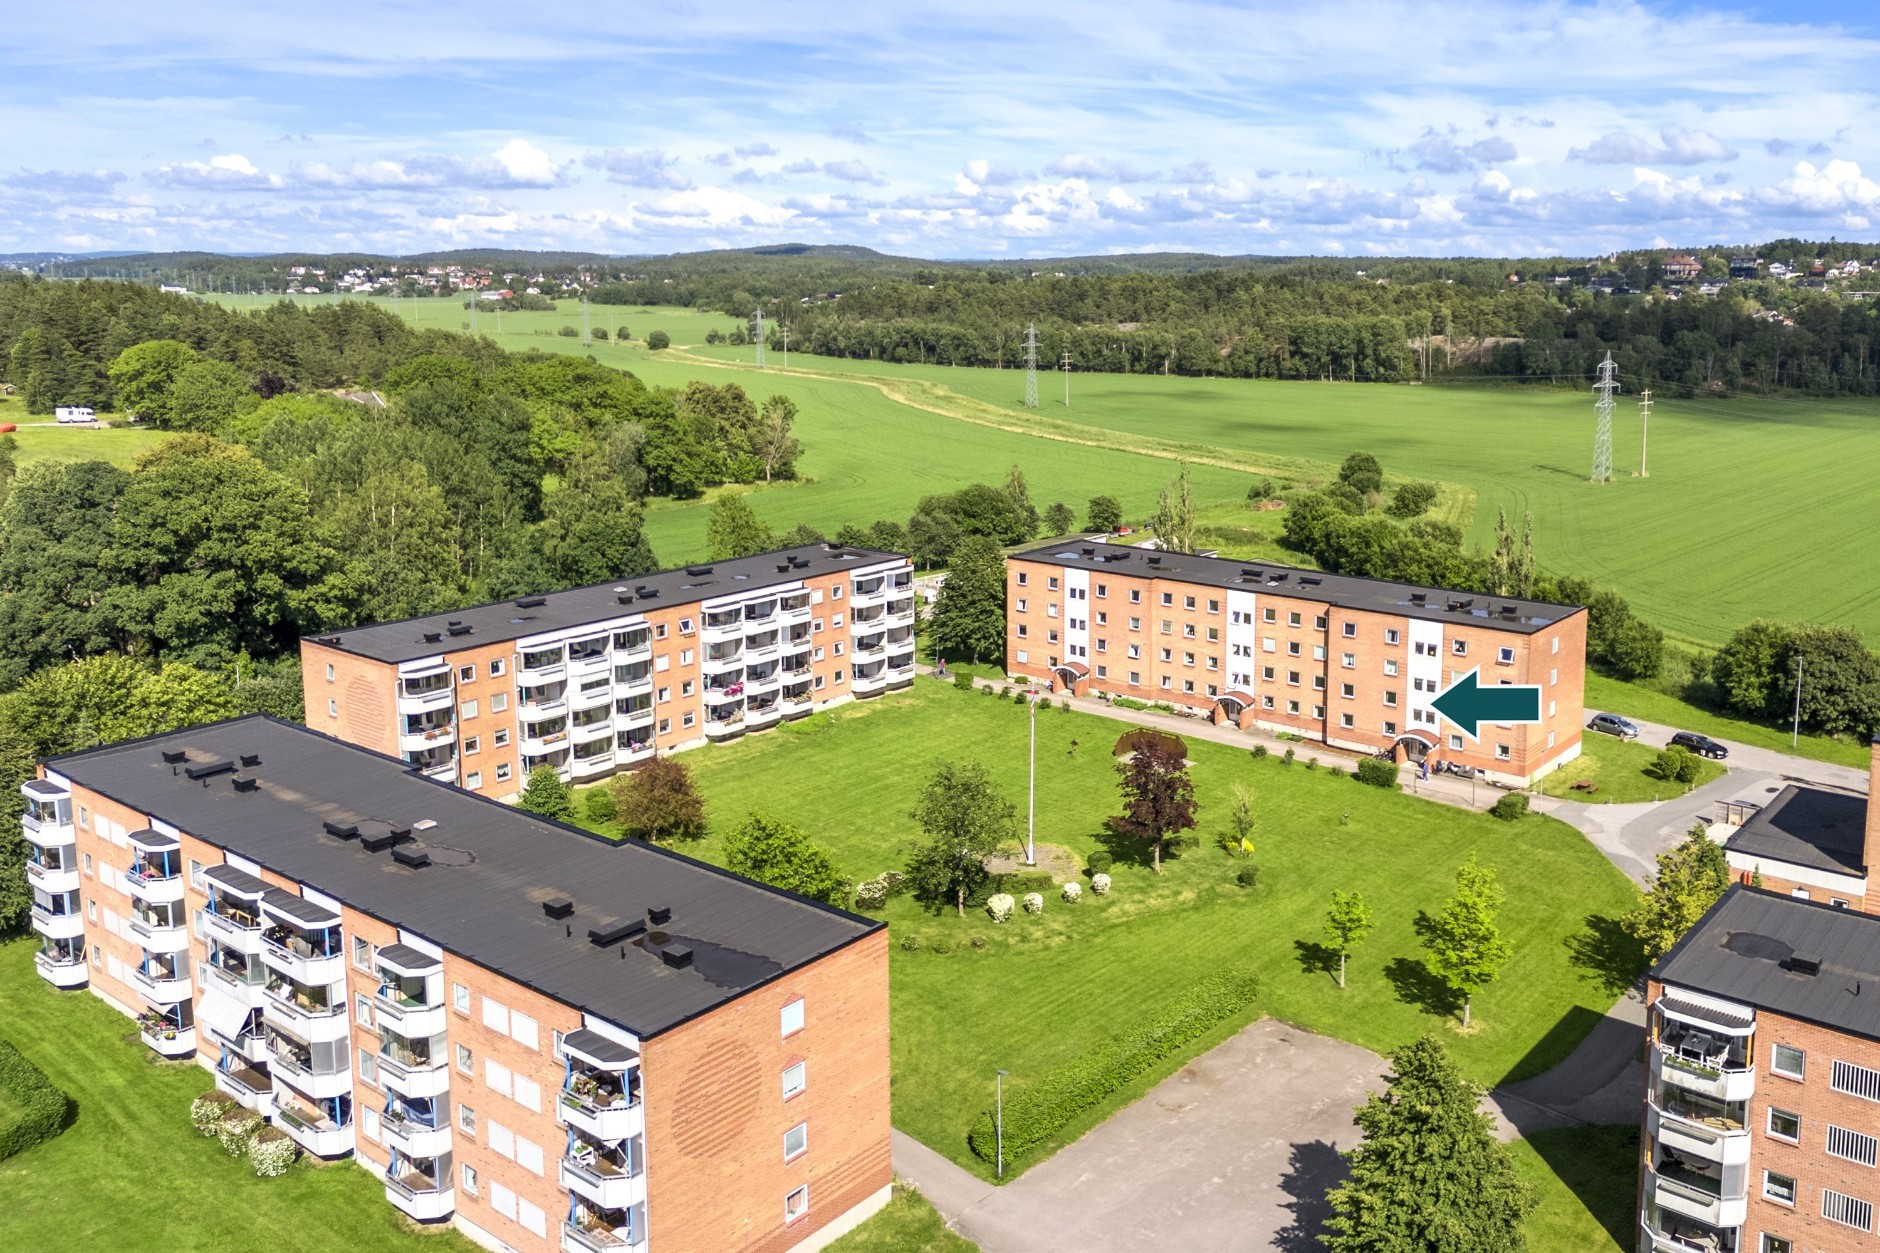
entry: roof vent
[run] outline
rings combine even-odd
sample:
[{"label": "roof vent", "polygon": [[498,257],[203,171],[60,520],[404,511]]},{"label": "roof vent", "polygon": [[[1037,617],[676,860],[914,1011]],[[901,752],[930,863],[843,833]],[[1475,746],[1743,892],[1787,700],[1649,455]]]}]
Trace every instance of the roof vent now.
[{"label": "roof vent", "polygon": [[1322,578],[1311,576],[1301,576],[1299,581],[1302,586],[1318,586],[1322,584]]},{"label": "roof vent", "polygon": [[259,784],[259,779],[251,776],[237,776],[232,781],[233,788],[236,792],[245,793],[252,793],[258,790]]},{"label": "roof vent", "polygon": [[685,568],[687,574],[693,576],[698,576],[712,573],[714,568],[712,565],[703,565],[701,566],[690,566]]},{"label": "roof vent", "polygon": [[431,864],[429,855],[421,849],[402,847],[394,847],[391,856],[394,861],[409,868],[416,869],[423,868]]},{"label": "roof vent", "polygon": [[412,826],[391,826],[389,832],[395,843],[404,843],[412,841]]},{"label": "roof vent", "polygon": [[647,921],[649,925],[662,926],[670,922],[672,913],[670,907],[650,907],[647,911]]},{"label": "roof vent", "polygon": [[186,762],[188,758],[187,752],[179,750],[166,750],[161,753],[163,763],[173,765]]},{"label": "roof vent", "polygon": [[442,632],[434,632],[422,632],[423,642],[430,643],[434,643],[441,642],[444,637]]},{"label": "roof vent", "polygon": [[186,767],[184,772],[186,777],[192,780],[206,780],[219,774],[233,772],[236,768],[234,763],[226,760],[217,760]]},{"label": "roof vent", "polygon": [[791,568],[790,562],[781,562],[776,564],[776,571],[779,573],[787,573]]},{"label": "roof vent", "polygon": [[1147,558],[1148,564],[1153,565],[1161,565],[1162,558],[1160,554],[1154,554]]},{"label": "roof vent", "polygon": [[1427,593],[1423,592],[1412,592],[1410,595],[1411,602],[1416,605],[1424,605],[1427,601]]},{"label": "roof vent", "polygon": [[253,768],[261,764],[261,757],[257,754],[243,754],[239,756],[239,763],[242,768]]},{"label": "roof vent", "polygon": [[693,961],[693,949],[688,945],[680,943],[668,943],[660,948],[659,954],[662,960],[668,967],[677,968],[689,967]]},{"label": "roof vent", "polygon": [[622,942],[643,930],[645,925],[642,921],[635,921],[610,927],[590,929],[588,933],[589,942],[597,947],[606,948]]},{"label": "roof vent", "polygon": [[564,897],[556,897],[542,902],[543,914],[552,919],[564,919],[570,916],[574,910],[574,903],[571,899]]},{"label": "roof vent", "polygon": [[453,637],[458,637],[470,634],[473,629],[470,625],[457,623],[447,627],[447,634]]},{"label": "roof vent", "polygon": [[393,848],[398,842],[396,836],[390,831],[368,835],[362,834],[359,838],[360,845],[364,850],[374,853]]},{"label": "roof vent", "polygon": [[1786,968],[1794,973],[1810,976],[1819,975],[1823,958],[1817,953],[1797,951],[1792,954],[1786,964]]},{"label": "roof vent", "polygon": [[517,599],[513,604],[519,608],[532,608],[545,606],[547,602],[547,596],[533,596]]},{"label": "roof vent", "polygon": [[358,837],[359,830],[356,824],[340,823],[328,820],[322,823],[325,834],[343,840],[349,840]]},{"label": "roof vent", "polygon": [[633,603],[635,599],[633,593],[620,592],[616,594],[616,602],[622,605],[629,605]]}]

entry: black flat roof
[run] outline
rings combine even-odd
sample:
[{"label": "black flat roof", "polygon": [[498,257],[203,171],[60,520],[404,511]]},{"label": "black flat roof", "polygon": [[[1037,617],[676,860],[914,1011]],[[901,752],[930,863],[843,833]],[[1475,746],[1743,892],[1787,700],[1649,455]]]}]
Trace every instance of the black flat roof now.
[{"label": "black flat roof", "polygon": [[1868,798],[1852,793],[1804,785],[1788,785],[1726,841],[1726,849],[1732,853],[1786,862],[1815,869],[1856,876],[1864,875],[1864,831]]},{"label": "black flat roof", "polygon": [[[1737,884],[1659,961],[1651,974],[1660,981],[1880,1041],[1880,917]],[[1795,953],[1820,957],[1819,974],[1810,975],[1788,969],[1787,959]]]},{"label": "black flat roof", "polygon": [[414,661],[495,642],[502,642],[617,619],[658,608],[731,596],[889,561],[905,561],[903,554],[825,543],[790,548],[745,558],[702,564],[420,617],[311,635],[305,639],[387,663]]},{"label": "black flat roof", "polygon": [[1339,607],[1525,634],[1535,633],[1584,610],[1580,607],[1321,572],[1261,561],[1244,561],[1146,549],[1085,539],[1058,542],[1011,553],[1011,558],[1139,577],[1165,578],[1217,588],[1281,595]]},{"label": "black flat roof", "polygon": [[[267,716],[255,715],[46,760],[49,771],[221,847],[643,1037],[656,1035],[789,970],[802,966],[886,925],[768,888],[695,860],[635,842],[617,844],[429,779],[394,759]],[[590,929],[606,933],[645,919],[649,909],[670,909],[667,947],[690,946],[690,965],[638,949],[630,938],[602,949],[589,941]],[[431,864],[415,869],[325,830],[326,821],[344,828],[376,822],[413,830],[410,839],[393,847],[427,851]],[[235,791],[228,776],[192,781],[161,758],[164,752],[186,751],[191,762],[260,754],[255,791]],[[575,902],[571,917],[548,918],[541,905],[560,896]]]}]

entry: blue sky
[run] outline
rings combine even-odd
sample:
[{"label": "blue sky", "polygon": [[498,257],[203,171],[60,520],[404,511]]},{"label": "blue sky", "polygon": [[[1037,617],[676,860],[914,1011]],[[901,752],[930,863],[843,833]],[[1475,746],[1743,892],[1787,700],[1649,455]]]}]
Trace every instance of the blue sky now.
[{"label": "blue sky", "polygon": [[69,3],[15,7],[0,38],[0,251],[142,249],[415,251],[476,245],[656,252],[777,242],[856,243],[923,257],[992,257],[1155,250],[1267,253],[1523,255],[1784,236],[1880,238],[1880,22],[1871,3],[1731,5],[1481,0],[1292,3],[1091,2],[1038,8],[969,0],[905,7],[851,3],[598,5],[333,0],[315,5]]}]

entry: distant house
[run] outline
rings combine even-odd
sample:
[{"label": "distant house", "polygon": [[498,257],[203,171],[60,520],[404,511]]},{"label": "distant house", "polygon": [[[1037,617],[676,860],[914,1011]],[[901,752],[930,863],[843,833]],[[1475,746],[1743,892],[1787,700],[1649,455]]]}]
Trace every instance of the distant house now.
[{"label": "distant house", "polygon": [[1702,296],[1717,296],[1727,284],[1723,279],[1712,278],[1701,281],[1697,289]]},{"label": "distant house", "polygon": [[1702,273],[1702,263],[1692,255],[1680,254],[1666,258],[1660,265],[1660,270],[1663,277],[1669,280],[1687,280],[1696,278]]},{"label": "distant house", "polygon": [[1755,279],[1760,274],[1761,260],[1753,255],[1733,256],[1729,263],[1729,274],[1732,279]]},{"label": "distant house", "polygon": [[1856,259],[1848,259],[1838,268],[1841,274],[1850,276],[1858,274],[1862,268],[1860,262]]},{"label": "distant house", "polygon": [[1768,275],[1773,278],[1784,279],[1790,276],[1793,272],[1787,264],[1780,262],[1771,262],[1768,267]]},{"label": "distant house", "polygon": [[162,293],[179,294],[187,294],[188,288],[182,285],[162,284],[159,289]]}]

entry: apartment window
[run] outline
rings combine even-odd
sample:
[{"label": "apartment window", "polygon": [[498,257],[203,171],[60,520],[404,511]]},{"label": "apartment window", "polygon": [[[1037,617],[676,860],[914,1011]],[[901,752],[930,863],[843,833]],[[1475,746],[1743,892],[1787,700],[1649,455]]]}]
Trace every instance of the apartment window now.
[{"label": "apartment window", "polygon": [[472,1052],[466,1045],[458,1044],[456,1048],[456,1063],[459,1070],[468,1075],[474,1073],[474,1060]]},{"label": "apartment window", "polygon": [[1096,676],[1100,679],[1108,678],[1107,666],[1100,664],[1096,667]]},{"label": "apartment window", "polygon": [[1505,665],[1511,665],[1514,661],[1514,654],[1515,650],[1511,647],[1501,647],[1498,649],[1497,660],[1498,664]]},{"label": "apartment window", "polygon": [[1383,702],[1386,707],[1395,707],[1398,702],[1398,693],[1394,690],[1385,690],[1383,693]]},{"label": "apartment window", "polygon": [[[359,1074],[362,1081],[373,1086],[378,1085],[377,1056],[370,1052],[361,1050],[359,1054]],[[359,998],[362,1008],[366,1008],[366,999],[362,994]],[[362,1026],[370,1027],[370,1022],[363,1018],[359,1021]]]},{"label": "apartment window", "polygon": [[1302,709],[1299,700],[1287,700],[1286,712],[1291,715],[1298,715]]},{"label": "apartment window", "polygon": [[1836,1126],[1829,1125],[1826,1134],[1826,1151],[1831,1155],[1869,1167],[1875,1166],[1880,1152],[1880,1141],[1869,1135]]},{"label": "apartment window", "polygon": [[809,1201],[809,1190],[807,1184],[792,1191],[787,1195],[785,1203],[785,1212],[786,1224],[795,1222],[807,1213]]},{"label": "apartment window", "polygon": [[474,1167],[464,1164],[461,1171],[462,1185],[466,1193],[473,1196],[479,1195],[479,1180],[478,1173]]},{"label": "apartment window", "polygon": [[495,693],[490,698],[490,706],[493,713],[498,713],[506,711],[508,703],[508,697],[506,693]]},{"label": "apartment window", "polygon": [[1392,628],[1385,629],[1385,642],[1389,645],[1396,645],[1400,643],[1400,634],[1399,630]]},{"label": "apartment window", "polygon": [[1195,626],[1192,623],[1183,625],[1183,634],[1185,638],[1194,639],[1197,635]]},{"label": "apartment window", "polygon": [[1028,584],[1028,574],[1023,571],[1019,571],[1016,576],[1016,581],[1020,586]]},{"label": "apartment window", "polygon": [[1449,736],[1449,746],[1452,751],[1462,751],[1464,748],[1464,737],[1459,734],[1453,734]]},{"label": "apartment window", "polygon": [[1774,1172],[1765,1170],[1763,1180],[1763,1196],[1767,1199],[1786,1205],[1793,1206],[1796,1194],[1796,1182],[1794,1178]]},{"label": "apartment window", "polygon": [[1830,1221],[1863,1231],[1871,1231],[1873,1223],[1873,1209],[1871,1203],[1824,1188],[1822,1196],[1822,1216]]},{"label": "apartment window", "polygon": [[788,1100],[803,1091],[806,1086],[806,1062],[798,1062],[782,1071],[782,1091],[783,1099]]},{"label": "apartment window", "polygon": [[1301,672],[1295,670],[1287,672],[1287,684],[1294,686],[1298,686],[1301,682]]},{"label": "apartment window", "polygon": [[1265,666],[1261,668],[1261,676],[1264,681],[1270,682],[1275,679],[1276,671],[1274,666]]},{"label": "apartment window", "polygon": [[475,699],[461,702],[460,711],[460,719],[465,720],[476,719],[479,715],[479,702]]},{"label": "apartment window", "polygon": [[1268,607],[1263,610],[1262,618],[1264,622],[1273,623],[1277,622],[1277,612],[1273,607]]},{"label": "apartment window", "polygon": [[688,667],[694,664],[695,658],[694,650],[690,649],[681,649],[679,655],[679,665]]},{"label": "apartment window", "polygon": [[1773,1235],[1763,1234],[1759,1253],[1794,1253],[1793,1245],[1791,1241],[1785,1238]]},{"label": "apartment window", "polygon": [[805,1002],[800,998],[783,1006],[780,1015],[781,1036],[786,1038],[803,1029],[805,1024]]},{"label": "apartment window", "polygon": [[475,681],[476,677],[476,667],[472,665],[459,666],[458,678],[460,683],[470,683]]},{"label": "apartment window", "polygon": [[1107,585],[1102,583],[1097,583],[1095,586],[1095,594],[1100,599],[1107,598]]},{"label": "apartment window", "polygon": [[332,663],[327,663],[325,667],[325,677],[327,682],[331,683],[336,681],[336,666]]},{"label": "apartment window", "polygon": [[657,703],[665,703],[669,701],[670,697],[670,687],[661,687],[656,690],[655,698]]},{"label": "apartment window", "polygon": [[1127,681],[1130,686],[1140,686],[1140,671],[1129,671],[1127,677]]},{"label": "apartment window", "polygon": [[1141,603],[1142,598],[1140,589],[1131,589],[1129,597],[1131,603]]},{"label": "apartment window", "polygon": [[670,733],[671,725],[669,718],[661,718],[658,722],[657,729],[657,733],[662,736]]},{"label": "apartment window", "polygon": [[1778,1044],[1773,1049],[1771,1067],[1774,1073],[1798,1080],[1803,1079],[1805,1075],[1805,1051],[1790,1046]]},{"label": "apartment window", "polygon": [[1192,652],[1183,652],[1183,664],[1187,666],[1192,667],[1195,663],[1195,659],[1196,655]]},{"label": "apartment window", "polygon": [[[1057,576],[1047,576],[1047,586],[1048,590],[1059,590],[1059,580]],[[838,587],[837,596],[841,593]]]},{"label": "apartment window", "polygon": [[337,718],[338,714],[337,703],[337,699],[329,699],[327,702],[327,713],[329,718]]},{"label": "apartment window", "polygon": [[668,630],[666,623],[655,623],[653,634],[655,639],[663,639],[667,638]]},{"label": "apartment window", "polygon": [[493,745],[498,748],[505,747],[509,745],[511,738],[511,732],[507,729],[498,729],[493,734]]},{"label": "apartment window", "polygon": [[491,678],[497,678],[503,676],[506,671],[506,662],[500,658],[491,660],[488,664],[488,673]]},{"label": "apartment window", "polygon": [[695,681],[690,679],[682,681],[681,688],[681,697],[689,697],[693,695],[695,690]]},{"label": "apartment window", "polygon": [[1342,633],[1345,638],[1355,638],[1357,633],[1356,623],[1351,622],[1346,622],[1342,624]]},{"label": "apartment window", "polygon": [[373,1008],[371,998],[363,993],[359,993],[356,998],[356,1018],[360,1026],[371,1030],[374,1024]]},{"label": "apartment window", "polygon": [[[679,633],[683,636],[690,636],[694,631],[692,619],[688,617],[679,619],[678,627]],[[836,596],[840,594],[839,587],[836,591]]]},{"label": "apartment window", "polygon": [[1397,723],[1393,721],[1387,720],[1382,723],[1382,731],[1384,735],[1393,736],[1397,734]]},{"label": "apartment window", "polygon": [[1465,640],[1458,639],[1452,641],[1452,654],[1458,656],[1466,656],[1468,652],[1468,642]]},{"label": "apartment window", "polygon": [[458,1012],[468,1015],[471,1009],[471,1000],[470,991],[467,986],[460,983],[452,983],[452,1000],[453,1006]]},{"label": "apartment window", "polygon": [[92,856],[89,852],[82,854],[82,866],[84,873],[88,876],[94,875],[94,865]]},{"label": "apartment window", "polygon": [[1302,614],[1296,611],[1288,612],[1288,626],[1299,627],[1302,623]]},{"label": "apartment window", "polygon": [[1341,696],[1346,699],[1353,699],[1355,696],[1355,685],[1351,683],[1345,683],[1341,685]]},{"label": "apartment window", "polygon": [[471,1107],[464,1105],[459,1105],[457,1123],[462,1133],[471,1136],[475,1136],[477,1132],[477,1118],[475,1110]]},{"label": "apartment window", "polygon": [[362,970],[370,970],[374,951],[373,946],[363,938],[354,935],[352,939],[351,961],[355,967]]},{"label": "apartment window", "polygon": [[807,1150],[807,1123],[800,1123],[784,1134],[784,1158],[786,1162],[793,1160]]},{"label": "apartment window", "polygon": [[1880,1101],[1880,1071],[1836,1060],[1831,1064],[1831,1087],[1836,1091],[1856,1096],[1869,1101]]},{"label": "apartment window", "polygon": [[1346,729],[1352,729],[1355,725],[1354,715],[1348,712],[1340,714],[1340,727]]},{"label": "apartment window", "polygon": [[1502,761],[1506,761],[1511,760],[1511,746],[1504,743],[1498,743],[1495,747],[1495,759]]},{"label": "apartment window", "polygon": [[1791,1143],[1799,1143],[1801,1119],[1798,1114],[1771,1107],[1767,1113],[1767,1135]]},{"label": "apartment window", "polygon": [[1289,656],[1299,657],[1303,655],[1300,641],[1288,641],[1287,651]]},{"label": "apartment window", "polygon": [[1015,607],[1017,612],[1026,612],[1028,608],[1028,602],[1026,598],[1018,598],[1016,602]]},{"label": "apartment window", "polygon": [[1341,668],[1355,668],[1356,662],[1355,654],[1349,653],[1343,653],[1341,656]]},{"label": "apartment window", "polygon": [[1262,709],[1271,711],[1275,708],[1275,702],[1273,696],[1267,695],[1262,697]]}]

